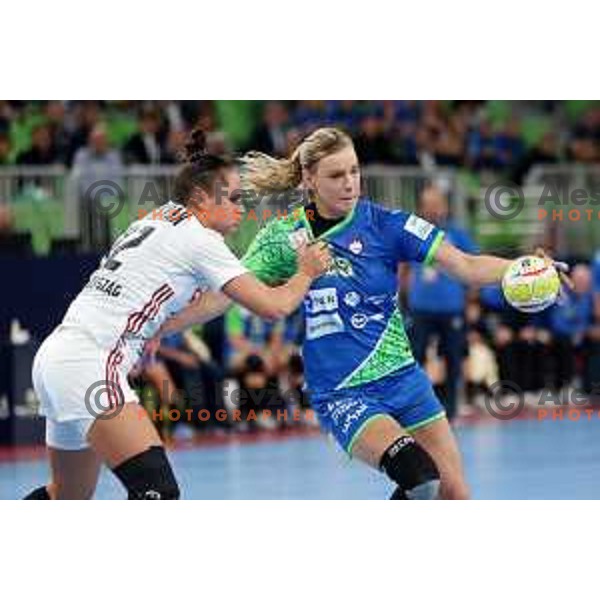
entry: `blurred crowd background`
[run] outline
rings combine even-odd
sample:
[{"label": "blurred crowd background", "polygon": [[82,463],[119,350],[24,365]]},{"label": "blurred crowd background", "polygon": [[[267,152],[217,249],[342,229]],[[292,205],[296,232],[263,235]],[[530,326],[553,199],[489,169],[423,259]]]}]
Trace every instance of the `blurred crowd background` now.
[{"label": "blurred crowd background", "polygon": [[[112,180],[123,189],[128,201],[146,190],[145,183],[153,181],[161,201],[165,201],[181,148],[192,126],[205,129],[211,153],[258,150],[279,156],[289,155],[305,134],[323,125],[336,125],[351,133],[365,171],[365,192],[388,205],[414,210],[445,228],[451,241],[468,252],[490,250],[512,256],[530,251],[538,244],[571,263],[575,287],[556,306],[530,319],[507,307],[498,288],[470,290],[430,266],[402,265],[398,271],[399,295],[416,357],[425,365],[452,417],[482,413],[484,399],[501,379],[512,382],[530,396],[545,390],[557,394],[578,388],[592,401],[600,392],[600,220],[572,223],[567,219],[543,223],[535,219],[535,203],[529,202],[518,220],[499,222],[486,212],[483,199],[485,186],[500,179],[510,180],[532,194],[555,175],[561,185],[600,189],[600,101],[363,101],[0,101],[0,276],[8,289],[0,310],[0,344],[8,357],[20,346],[25,357],[57,323],[113,238],[136,216],[135,203],[115,219],[102,218],[91,209],[85,191],[97,180]],[[314,427],[309,396],[302,390],[302,315],[269,324],[237,307],[219,320],[164,340],[154,361],[136,372],[135,382],[166,439],[185,431],[190,435],[288,427]],[[26,383],[16,384],[13,363],[0,372],[0,422],[4,406],[28,403]],[[211,418],[171,421],[166,414],[172,409],[209,410]],[[248,229],[230,242],[240,254],[256,230]]]},{"label": "blurred crowd background", "polygon": [[71,167],[85,156],[84,149],[111,154],[112,160],[126,164],[148,164],[173,163],[187,131],[195,125],[209,132],[209,143],[213,150],[237,150],[256,149],[282,156],[288,154],[303,136],[317,127],[325,125],[340,126],[353,134],[362,162],[379,164],[465,167],[476,172],[488,169],[503,171],[518,183],[533,164],[566,162],[597,163],[600,159],[600,108],[595,101],[341,101],[271,101],[267,102],[235,101],[0,101],[0,165],[45,165],[61,163]]}]

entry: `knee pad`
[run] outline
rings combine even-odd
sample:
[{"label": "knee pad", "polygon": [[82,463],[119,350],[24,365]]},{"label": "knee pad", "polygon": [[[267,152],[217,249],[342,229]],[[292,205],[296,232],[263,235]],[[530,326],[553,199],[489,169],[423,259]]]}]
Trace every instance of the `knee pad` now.
[{"label": "knee pad", "polygon": [[29,494],[22,499],[24,500],[52,500],[49,494],[46,486],[43,486],[36,489]]},{"label": "knee pad", "polygon": [[434,462],[428,453],[416,443],[412,436],[402,436],[393,443],[386,451],[381,459],[380,468],[399,486],[390,499],[397,500],[401,499],[412,500],[432,500],[438,498],[440,483],[440,474]]},{"label": "knee pad", "polygon": [[149,449],[129,459],[112,470],[128,491],[128,500],[177,500],[180,496],[180,490],[163,447],[159,446],[151,446]]}]

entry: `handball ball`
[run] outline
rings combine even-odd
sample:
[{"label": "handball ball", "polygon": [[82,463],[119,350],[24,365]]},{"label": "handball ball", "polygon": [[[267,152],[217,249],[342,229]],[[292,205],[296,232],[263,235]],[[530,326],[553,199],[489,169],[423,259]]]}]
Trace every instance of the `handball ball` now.
[{"label": "handball ball", "polygon": [[560,288],[560,278],[554,266],[543,258],[535,256],[526,256],[517,259],[509,266],[504,275],[502,283],[502,289],[505,297],[510,305],[521,312],[530,313],[539,312],[549,307],[556,301]]}]

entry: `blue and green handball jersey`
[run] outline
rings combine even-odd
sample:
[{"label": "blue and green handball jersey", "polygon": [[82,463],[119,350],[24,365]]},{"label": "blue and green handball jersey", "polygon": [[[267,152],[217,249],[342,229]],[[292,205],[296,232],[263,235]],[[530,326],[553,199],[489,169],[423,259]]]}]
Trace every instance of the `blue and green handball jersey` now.
[{"label": "blue and green handball jersey", "polygon": [[[391,211],[363,197],[343,220],[316,239],[327,241],[334,260],[331,270],[315,280],[304,302],[305,336],[303,347],[307,388],[317,393],[350,388],[376,381],[415,363],[397,303],[397,262],[414,262],[431,263],[443,238],[443,232],[418,216],[400,210]],[[272,220],[258,233],[243,258],[244,264],[261,280],[270,285],[282,284],[296,272],[296,248],[302,241],[315,241],[310,224],[311,215],[306,208],[299,208],[292,213]]]}]

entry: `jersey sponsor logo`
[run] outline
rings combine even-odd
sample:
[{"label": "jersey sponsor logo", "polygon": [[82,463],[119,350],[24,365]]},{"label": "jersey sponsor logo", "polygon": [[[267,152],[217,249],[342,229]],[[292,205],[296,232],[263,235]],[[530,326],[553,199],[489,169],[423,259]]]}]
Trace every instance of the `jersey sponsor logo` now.
[{"label": "jersey sponsor logo", "polygon": [[349,249],[353,254],[358,255],[363,252],[363,244],[361,240],[357,238],[356,238],[349,244]]},{"label": "jersey sponsor logo", "polygon": [[363,313],[357,313],[351,316],[351,323],[354,328],[359,329],[363,329],[366,325],[368,321],[368,316]]},{"label": "jersey sponsor logo", "polygon": [[431,223],[413,214],[407,220],[404,226],[405,230],[422,240],[426,240],[429,235],[434,227]]},{"label": "jersey sponsor logo", "polygon": [[357,306],[361,301],[361,297],[358,293],[354,291],[350,291],[345,294],[344,299],[344,303],[348,306],[352,307],[353,308]]},{"label": "jersey sponsor logo", "polygon": [[329,314],[325,314],[314,317],[306,317],[306,340],[312,340],[336,333],[344,331],[344,325],[339,313],[333,313]]},{"label": "jersey sponsor logo", "polygon": [[369,321],[381,321],[385,319],[385,314],[381,313],[369,316],[363,313],[357,313],[351,316],[351,322],[352,326],[356,329],[362,329],[366,326]]},{"label": "jersey sponsor logo", "polygon": [[339,307],[337,291],[335,288],[321,288],[323,289],[312,290],[309,292],[307,300],[307,312],[311,314],[317,314],[321,312],[337,310]]},{"label": "jersey sponsor logo", "polygon": [[371,303],[378,306],[386,302],[390,295],[384,294],[381,295],[376,295],[367,297],[365,300],[366,303]]}]

